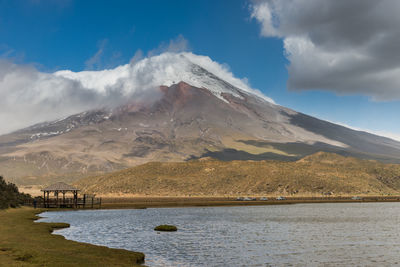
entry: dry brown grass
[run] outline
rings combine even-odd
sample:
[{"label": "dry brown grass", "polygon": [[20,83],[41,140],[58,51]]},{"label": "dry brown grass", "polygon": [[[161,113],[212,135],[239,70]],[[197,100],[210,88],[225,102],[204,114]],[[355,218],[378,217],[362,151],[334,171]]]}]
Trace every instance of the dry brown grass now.
[{"label": "dry brown grass", "polygon": [[241,196],[245,195],[260,196],[276,196],[280,195],[293,196],[319,196],[330,191],[335,195],[394,195],[400,193],[400,165],[379,163],[375,161],[361,160],[328,153],[320,152],[295,162],[263,161],[238,161],[224,162],[215,160],[168,163],[153,162],[105,175],[90,177],[80,180],[76,185],[88,192],[92,192],[102,195],[159,196]]}]

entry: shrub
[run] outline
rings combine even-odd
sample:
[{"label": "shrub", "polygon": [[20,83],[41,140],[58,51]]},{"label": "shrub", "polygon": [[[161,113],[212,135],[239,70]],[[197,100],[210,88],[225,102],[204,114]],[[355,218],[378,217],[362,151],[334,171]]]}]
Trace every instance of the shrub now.
[{"label": "shrub", "polygon": [[10,207],[13,208],[19,207],[20,205],[24,204],[25,201],[31,199],[31,196],[28,194],[20,193],[16,185],[12,183],[6,183],[3,177],[1,175],[0,177],[0,209],[5,209]]}]

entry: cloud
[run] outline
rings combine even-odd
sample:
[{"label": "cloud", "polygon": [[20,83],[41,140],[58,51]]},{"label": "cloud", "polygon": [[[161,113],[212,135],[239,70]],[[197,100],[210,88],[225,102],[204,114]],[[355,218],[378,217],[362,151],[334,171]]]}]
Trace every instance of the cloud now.
[{"label": "cloud", "polygon": [[18,52],[13,48],[5,44],[0,44],[0,59],[6,59],[11,60],[15,62],[22,62],[25,56],[23,52]]},{"label": "cloud", "polygon": [[164,42],[163,42],[156,48],[148,52],[147,55],[149,57],[160,54],[166,52],[174,52],[172,53],[186,52],[190,50],[190,46],[188,40],[183,37],[183,35],[179,34],[175,39],[171,39],[168,43]]},{"label": "cloud", "polygon": [[87,60],[85,62],[86,69],[91,70],[100,68],[102,65],[102,58],[104,54],[104,51],[108,42],[108,39],[104,39],[98,42],[98,49],[94,55]]},{"label": "cloud", "polygon": [[0,44],[0,58],[7,58],[12,57],[15,52],[15,50],[4,44]]},{"label": "cloud", "polygon": [[189,42],[182,36],[184,35],[178,35],[178,37],[169,41],[169,43],[165,51],[169,52],[173,52],[175,53],[188,51],[190,49]]},{"label": "cloud", "polygon": [[288,67],[289,76],[288,88],[294,90],[327,90],[334,91],[339,94],[365,94],[376,100],[400,100],[400,54],[397,49],[400,45],[400,17],[397,12],[400,8],[400,1],[392,0],[352,0],[342,1],[320,0],[266,0],[262,1],[253,1],[251,8],[251,17],[257,20],[261,25],[261,36],[282,38],[284,43],[284,53],[290,63]]},{"label": "cloud", "polygon": [[73,80],[47,73],[40,72],[34,67],[30,65],[18,65],[5,60],[0,60],[0,134],[2,134],[43,121],[52,120],[82,111],[102,106],[106,104],[120,101],[124,98],[119,91],[119,88],[111,88],[107,91],[102,93],[92,89],[83,87],[81,83]]},{"label": "cloud", "polygon": [[140,48],[139,50],[137,50],[132,58],[131,57],[130,64],[134,64],[142,59],[143,59],[144,55],[143,57],[143,52]]},{"label": "cloud", "polygon": [[0,60],[0,135],[9,132],[41,122],[59,119],[77,113],[101,107],[111,107],[126,103],[128,101],[152,102],[158,100],[161,95],[159,85],[165,85],[169,86],[180,81],[184,81],[194,86],[208,88],[218,96],[221,90],[225,90],[224,86],[204,77],[204,72],[194,72],[199,66],[207,70],[220,78],[245,91],[255,93],[267,100],[271,100],[249,86],[247,81],[234,77],[227,66],[214,61],[208,57],[186,52],[178,53],[166,52],[156,56],[143,58],[139,51],[130,63],[113,68],[99,71],[89,71],[73,72],[69,70],[64,70],[53,73],[47,73],[41,72],[31,65],[16,64],[6,60]]},{"label": "cloud", "polygon": [[206,56],[195,55],[189,52],[174,53],[176,52],[165,52],[159,55],[144,58],[139,60],[142,56],[140,49],[131,60],[129,64],[123,65],[113,69],[98,71],[90,71],[74,72],[66,70],[56,72],[55,75],[76,81],[82,84],[83,88],[93,88],[102,93],[106,92],[112,88],[118,87],[121,92],[128,94],[135,92],[135,94],[142,94],[152,89],[157,91],[160,85],[164,85],[168,86],[183,81],[197,87],[205,87],[212,91],[217,95],[221,90],[225,90],[222,85],[215,83],[211,83],[203,73],[194,71],[195,65],[199,66],[236,87],[248,92],[254,93],[262,97],[268,101],[273,102],[271,99],[264,96],[257,90],[251,88],[248,84],[246,79],[240,79],[235,77],[226,65],[217,63]]},{"label": "cloud", "polygon": [[372,134],[385,137],[398,141],[400,141],[400,134],[387,131],[377,130],[373,130],[364,128],[356,127],[349,125],[345,123],[334,121],[332,121],[325,119],[327,121],[353,130],[358,131],[366,132]]}]

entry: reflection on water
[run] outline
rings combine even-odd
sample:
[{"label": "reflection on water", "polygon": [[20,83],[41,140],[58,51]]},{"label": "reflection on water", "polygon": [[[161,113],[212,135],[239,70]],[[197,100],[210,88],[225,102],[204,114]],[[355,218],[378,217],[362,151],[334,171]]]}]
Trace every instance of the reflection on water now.
[{"label": "reflection on water", "polygon": [[[47,212],[40,215],[46,217],[39,221],[54,222],[66,222],[71,224],[70,228],[59,230],[54,233],[64,235],[68,239],[116,248],[122,248],[145,253],[147,266],[391,266],[400,264],[400,203],[339,203],[335,204],[307,204],[245,207],[170,208],[123,210],[98,210],[58,212]],[[159,224],[174,224],[179,228],[178,232],[157,233],[152,229]]]}]

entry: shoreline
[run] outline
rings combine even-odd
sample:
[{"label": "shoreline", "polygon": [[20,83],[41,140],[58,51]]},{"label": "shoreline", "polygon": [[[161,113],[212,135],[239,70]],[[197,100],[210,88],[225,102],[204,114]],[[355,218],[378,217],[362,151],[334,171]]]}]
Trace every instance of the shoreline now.
[{"label": "shoreline", "polygon": [[175,207],[202,207],[225,206],[250,206],[273,205],[303,204],[322,203],[359,203],[382,202],[400,202],[400,196],[361,196],[360,199],[352,199],[352,197],[304,197],[302,198],[288,197],[283,200],[276,200],[276,198],[270,198],[266,201],[262,201],[257,198],[257,200],[240,201],[231,197],[227,198],[221,197],[112,197],[114,198],[106,197],[102,198],[102,202],[101,209],[118,209],[141,208],[152,208]]},{"label": "shoreline", "polygon": [[51,234],[54,230],[69,227],[69,224],[63,223],[47,223],[41,222],[35,223],[34,221],[38,219],[38,214],[52,210],[46,209],[36,209],[25,207],[12,209],[0,210],[0,251],[0,265],[5,266],[99,266],[103,265],[108,266],[143,266],[145,257],[144,253],[130,251],[122,249],[116,249],[68,240],[62,236]]}]

